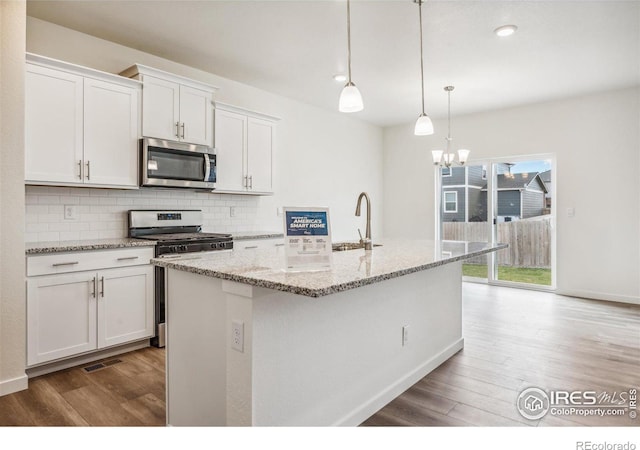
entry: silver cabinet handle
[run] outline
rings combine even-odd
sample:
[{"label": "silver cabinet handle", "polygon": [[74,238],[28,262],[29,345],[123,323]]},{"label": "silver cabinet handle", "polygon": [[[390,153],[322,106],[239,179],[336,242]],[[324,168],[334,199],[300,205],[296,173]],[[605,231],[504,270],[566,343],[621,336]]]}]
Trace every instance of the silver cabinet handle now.
[{"label": "silver cabinet handle", "polygon": [[79,170],[78,176],[81,181],[82,179],[82,160],[79,160],[78,163],[78,172]]},{"label": "silver cabinet handle", "polygon": [[86,179],[89,180],[90,180],[90,161],[87,161],[86,164],[87,170]]},{"label": "silver cabinet handle", "polygon": [[253,245],[255,246],[245,246],[244,249],[254,249],[258,248],[258,245]]},{"label": "silver cabinet handle", "polygon": [[74,261],[72,262],[68,262],[56,263],[52,264],[52,267],[58,267],[60,266],[75,265],[80,263],[78,261]]},{"label": "silver cabinet handle", "polygon": [[250,189],[254,188],[252,186],[252,176],[253,175],[249,176],[249,187]]},{"label": "silver cabinet handle", "polygon": [[175,125],[175,131],[176,129],[175,134],[176,138],[177,138],[181,137],[179,135],[179,127],[180,123],[178,122],[176,122]]},{"label": "silver cabinet handle", "polygon": [[280,247],[286,245],[283,243],[279,243],[274,245],[277,247]]},{"label": "silver cabinet handle", "polygon": [[139,258],[139,256],[130,256],[128,257],[121,257],[117,258],[117,261],[123,261],[130,260],[134,260]]},{"label": "silver cabinet handle", "polygon": [[248,188],[248,178],[249,177],[245,176],[243,178],[243,187]]},{"label": "silver cabinet handle", "polygon": [[96,297],[96,277],[92,277],[94,278],[91,280],[92,291],[91,292],[91,297],[94,298]]},{"label": "silver cabinet handle", "polygon": [[102,288],[100,293],[101,297],[103,297],[104,299],[105,293],[105,281],[104,276],[100,279]]},{"label": "silver cabinet handle", "polygon": [[183,124],[182,122],[180,126],[181,128],[181,136],[184,140],[185,136],[185,126],[184,121]]}]

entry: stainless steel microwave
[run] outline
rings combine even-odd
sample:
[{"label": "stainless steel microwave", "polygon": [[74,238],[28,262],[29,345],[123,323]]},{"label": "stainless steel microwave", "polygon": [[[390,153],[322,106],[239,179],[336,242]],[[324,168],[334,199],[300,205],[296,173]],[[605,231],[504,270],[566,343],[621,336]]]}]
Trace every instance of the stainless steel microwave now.
[{"label": "stainless steel microwave", "polygon": [[216,160],[215,149],[207,146],[183,143],[151,138],[143,138],[141,142],[141,186],[148,186],[174,188],[209,189],[214,189],[216,180]]}]

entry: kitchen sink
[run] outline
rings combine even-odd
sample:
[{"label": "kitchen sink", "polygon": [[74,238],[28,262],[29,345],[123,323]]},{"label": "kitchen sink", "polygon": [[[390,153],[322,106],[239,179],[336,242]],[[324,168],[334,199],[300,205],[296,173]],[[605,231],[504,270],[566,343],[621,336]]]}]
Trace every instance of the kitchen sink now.
[{"label": "kitchen sink", "polygon": [[[363,249],[364,247],[364,243],[354,242],[345,242],[343,243],[333,243],[332,246],[332,250],[335,251],[344,251],[358,249]],[[382,244],[373,244],[373,247],[378,247],[382,246]]]}]

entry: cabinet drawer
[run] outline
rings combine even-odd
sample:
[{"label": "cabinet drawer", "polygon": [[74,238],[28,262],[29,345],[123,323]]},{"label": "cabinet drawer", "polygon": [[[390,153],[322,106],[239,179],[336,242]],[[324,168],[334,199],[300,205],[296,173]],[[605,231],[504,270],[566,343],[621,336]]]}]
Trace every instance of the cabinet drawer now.
[{"label": "cabinet drawer", "polygon": [[249,250],[261,248],[281,247],[285,245],[282,238],[268,238],[266,239],[246,239],[234,240],[234,249],[243,250]]},{"label": "cabinet drawer", "polygon": [[145,247],[143,248],[132,248],[108,250],[70,252],[31,256],[27,256],[27,265],[26,270],[27,276],[35,276],[75,272],[108,268],[112,268],[132,266],[148,264],[153,255],[153,247]]}]

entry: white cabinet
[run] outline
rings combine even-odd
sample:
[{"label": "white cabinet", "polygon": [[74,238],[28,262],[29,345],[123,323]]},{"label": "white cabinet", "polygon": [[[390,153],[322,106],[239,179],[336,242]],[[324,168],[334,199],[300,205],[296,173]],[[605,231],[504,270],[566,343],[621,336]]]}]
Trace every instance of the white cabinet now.
[{"label": "white cabinet", "polygon": [[189,79],[142,65],[135,65],[120,73],[121,75],[138,79],[143,82],[142,111],[142,136],[203,145],[213,147],[212,100],[215,87]]},{"label": "white cabinet", "polygon": [[215,116],[215,144],[217,156],[217,174],[216,191],[252,194],[273,194],[273,167],[275,135],[275,125],[279,119],[221,103],[216,103]]},{"label": "white cabinet", "polygon": [[25,88],[25,179],[27,184],[34,184],[134,188],[138,186],[137,176],[140,84],[136,81],[27,53]]},{"label": "white cabinet", "polygon": [[147,248],[53,254],[27,257],[27,365],[32,366],[125,343],[152,337],[154,330],[154,271],[148,260],[153,256],[153,249]]}]

